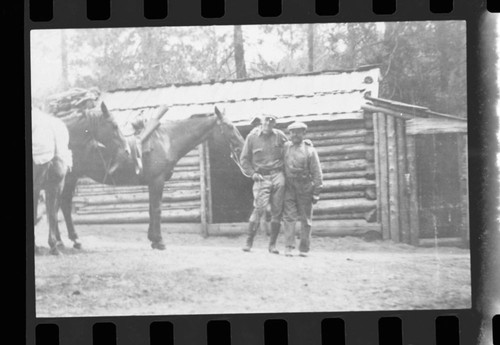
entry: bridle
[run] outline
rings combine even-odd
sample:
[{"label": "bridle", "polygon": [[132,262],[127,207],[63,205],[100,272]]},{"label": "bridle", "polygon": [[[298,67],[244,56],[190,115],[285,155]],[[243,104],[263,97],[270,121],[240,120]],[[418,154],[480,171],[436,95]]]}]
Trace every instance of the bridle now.
[{"label": "bridle", "polygon": [[224,125],[221,120],[218,119],[217,122],[222,134],[222,136],[225,142],[228,146],[230,150],[230,157],[239,168],[242,174],[247,177],[251,177],[245,170],[242,166],[239,159],[239,155],[236,148],[234,143],[226,136],[224,131],[223,126]]},{"label": "bridle", "polygon": [[89,126],[88,132],[91,138],[91,142],[93,145],[94,143],[101,161],[104,168],[105,174],[103,180],[104,183],[109,176],[111,180],[113,186],[116,185],[115,181],[110,173],[111,165],[113,160],[112,156],[108,163],[105,159],[99,147],[104,149],[108,148],[100,141],[96,139],[95,133],[97,132],[98,124],[98,120],[97,122],[98,115],[96,115],[93,109],[86,109],[82,112],[88,122]]}]

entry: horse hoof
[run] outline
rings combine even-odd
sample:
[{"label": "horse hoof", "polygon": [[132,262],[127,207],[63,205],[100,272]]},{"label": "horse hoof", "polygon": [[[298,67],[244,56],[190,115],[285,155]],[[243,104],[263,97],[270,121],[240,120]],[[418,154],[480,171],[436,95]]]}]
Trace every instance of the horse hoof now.
[{"label": "horse hoof", "polygon": [[59,248],[65,248],[65,246],[63,242],[62,241],[58,241],[56,244],[56,247]]},{"label": "horse hoof", "polygon": [[52,249],[51,247],[49,252],[52,256],[53,255],[57,256],[60,255],[60,252],[58,248],[57,247],[53,247]]},{"label": "horse hoof", "polygon": [[78,242],[74,242],[73,247],[74,249],[78,249],[78,250],[82,248],[82,244]]},{"label": "horse hoof", "polygon": [[153,242],[151,245],[152,249],[165,250],[166,246],[165,247],[164,243],[160,242]]}]

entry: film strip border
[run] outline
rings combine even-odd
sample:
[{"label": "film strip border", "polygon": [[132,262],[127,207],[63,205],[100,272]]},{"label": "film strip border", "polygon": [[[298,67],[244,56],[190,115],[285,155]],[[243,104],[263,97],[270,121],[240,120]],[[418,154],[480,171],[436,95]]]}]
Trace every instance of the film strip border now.
[{"label": "film strip border", "polygon": [[[284,316],[272,315],[212,316],[141,317],[66,319],[36,319],[34,336],[36,344],[118,344],[173,344],[177,345],[188,344],[264,344],[268,345],[297,344],[472,344],[479,322],[471,311],[441,312],[436,311],[407,313],[397,316],[387,313],[350,313],[346,316],[337,317],[318,314]],[[27,0],[27,17],[33,28],[44,28],[69,25],[76,16],[78,26],[129,25],[128,16],[130,9],[117,9],[121,3],[134,3],[135,19],[129,24],[135,26],[151,23],[155,25],[176,25],[183,22],[182,15],[177,12],[176,0],[86,0],[73,1]],[[431,19],[459,17],[469,9],[485,8],[491,12],[500,12],[500,2],[494,0],[482,1],[424,0],[410,4],[393,0],[310,0],[308,7],[311,11],[303,14],[308,20],[329,21],[353,20],[352,15],[343,16],[361,3],[359,20],[391,20],[391,14],[397,14],[400,19],[403,13],[411,13],[412,6],[439,15]],[[189,24],[217,24],[221,21],[203,21],[203,18],[219,19],[229,24],[234,16],[234,2],[239,4],[243,1],[198,0],[200,7],[191,14],[197,18]],[[297,1],[256,0],[246,3],[242,12],[249,8],[259,20],[287,20],[288,4],[297,7]],[[499,322],[500,316],[496,315],[490,320],[493,331],[493,344],[500,344]],[[471,139],[473,145],[480,139]],[[415,19],[424,19],[418,14]],[[411,15],[404,20],[413,19]],[[70,10],[74,4],[76,9]],[[380,314],[388,315],[380,318]]]},{"label": "film strip border", "polygon": [[[142,11],[144,18],[154,20],[165,19],[175,13],[171,14],[169,8],[175,7],[175,0],[140,0]],[[112,0],[86,0],[84,7],[87,18],[92,21],[104,21],[112,19],[112,3],[115,4]],[[54,0],[29,0],[29,18],[34,22],[41,22],[52,21],[54,18]],[[253,6],[260,17],[278,17],[286,10],[287,2],[280,0],[255,0]],[[200,0],[198,13],[205,18],[223,18],[226,14],[226,5],[230,5],[231,1],[221,0]],[[346,1],[336,0],[311,0],[314,13],[319,16],[337,16]],[[369,5],[371,2],[371,11],[376,15],[390,15],[394,14],[399,10],[398,1],[394,0],[372,0],[365,2]],[[429,13],[442,14],[448,14],[454,12],[454,0],[428,0],[419,2],[423,5],[427,4]],[[491,12],[500,12],[500,2],[496,0],[486,0],[486,9]]]},{"label": "film strip border", "polygon": [[[233,317],[231,322],[220,318],[206,322],[199,317],[191,316],[188,324],[185,317],[175,321],[151,321],[147,318],[130,320],[126,318],[115,321],[95,321],[88,320],[70,323],[60,319],[59,324],[47,322],[38,324],[36,328],[36,344],[77,344],[110,345],[135,344],[164,345],[193,344],[221,345],[256,344],[272,345],[315,344],[327,345],[360,344],[398,345],[407,344],[427,344],[448,345],[471,344],[471,330],[461,326],[461,322],[467,321],[465,315],[445,315],[434,317],[426,317],[419,327],[406,327],[406,321],[415,324],[415,315],[402,317],[394,316],[376,318],[366,314],[362,323],[359,317],[335,318],[320,319],[314,316],[310,317],[306,324],[302,321],[288,321],[284,318],[271,318],[262,322],[254,317]],[[500,315],[493,317],[493,344],[500,344]]]}]

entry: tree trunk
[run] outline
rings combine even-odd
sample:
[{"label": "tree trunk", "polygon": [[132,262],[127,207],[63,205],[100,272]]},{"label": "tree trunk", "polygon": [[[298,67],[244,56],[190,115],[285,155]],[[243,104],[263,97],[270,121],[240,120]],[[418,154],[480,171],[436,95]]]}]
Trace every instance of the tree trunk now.
[{"label": "tree trunk", "polygon": [[247,74],[244,55],[244,43],[243,38],[242,29],[240,25],[236,25],[234,28],[234,51],[236,71],[236,75],[238,79],[246,78]]},{"label": "tree trunk", "polygon": [[436,26],[436,31],[435,31],[437,46],[442,48],[438,50],[439,54],[439,88],[441,93],[446,93],[448,89],[448,83],[450,76],[450,71],[451,67],[449,54],[449,50],[445,49],[446,45],[446,41],[449,40],[449,34],[447,34],[447,23],[439,23],[439,22],[435,24]]},{"label": "tree trunk", "polygon": [[314,24],[308,24],[307,28],[308,30],[308,71],[313,73],[314,69]]},{"label": "tree trunk", "polygon": [[69,88],[68,70],[67,51],[67,43],[66,34],[64,30],[61,30],[61,57],[62,79],[62,86],[65,90]]}]

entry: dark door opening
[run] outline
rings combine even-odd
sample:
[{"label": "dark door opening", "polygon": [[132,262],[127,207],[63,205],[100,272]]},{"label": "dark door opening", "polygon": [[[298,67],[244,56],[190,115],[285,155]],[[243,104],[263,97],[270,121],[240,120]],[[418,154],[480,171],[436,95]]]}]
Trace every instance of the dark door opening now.
[{"label": "dark door opening", "polygon": [[[230,157],[230,151],[222,136],[216,130],[208,140],[210,164],[212,203],[212,215],[213,223],[226,223],[247,222],[252,211],[253,203],[252,187],[253,183],[251,179],[244,176],[241,172],[239,168]],[[244,128],[238,128],[245,138],[250,129]]]}]

